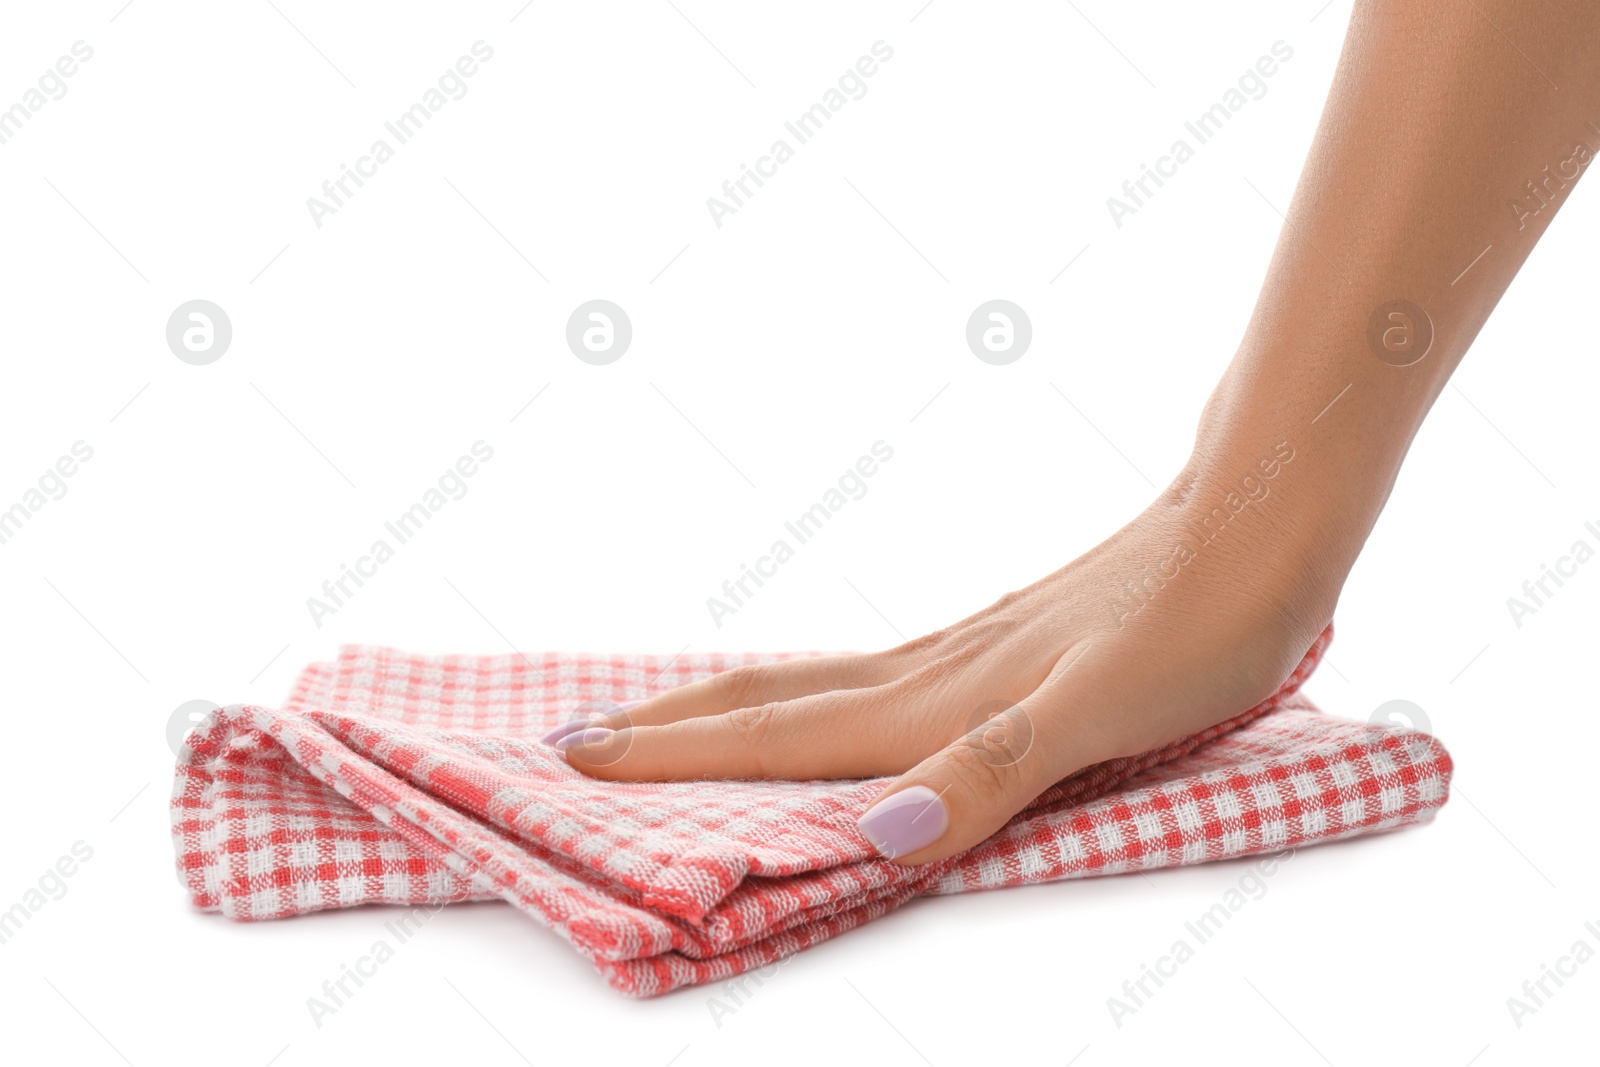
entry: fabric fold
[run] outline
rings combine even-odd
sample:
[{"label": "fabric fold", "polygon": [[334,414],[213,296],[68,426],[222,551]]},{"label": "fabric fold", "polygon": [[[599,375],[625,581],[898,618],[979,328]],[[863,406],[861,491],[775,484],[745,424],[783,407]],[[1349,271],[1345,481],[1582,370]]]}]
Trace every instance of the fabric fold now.
[{"label": "fabric fold", "polygon": [[308,665],[282,708],[229,705],[191,732],[179,756],[171,805],[179,877],[197,907],[242,920],[272,919],[345,906],[504,899],[565,938],[624,994],[648,996],[761,968],[885,913],[915,896],[963,892],[1200,862],[1290,848],[1428,821],[1447,799],[1452,763],[1441,744],[1424,733],[1325,717],[1299,691],[1332,637],[1329,629],[1271,698],[1219,725],[1159,750],[1086,768],[1049,789],[993,837],[959,856],[914,869],[883,861],[856,829],[856,820],[889,780],[620,783],[586,779],[537,738],[577,714],[648,696],[735,666],[793,657],[711,654],[681,658],[589,655],[417,656],[386,648],[347,645],[336,662]]}]

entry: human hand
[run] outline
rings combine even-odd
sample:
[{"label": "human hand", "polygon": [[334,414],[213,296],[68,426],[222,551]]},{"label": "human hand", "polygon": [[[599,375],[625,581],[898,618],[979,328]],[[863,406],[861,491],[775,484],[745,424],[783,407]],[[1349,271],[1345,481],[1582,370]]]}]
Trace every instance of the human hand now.
[{"label": "human hand", "polygon": [[1160,499],[1102,544],[1046,578],[945,629],[882,652],[744,666],[613,711],[608,718],[571,723],[547,736],[582,773],[609,780],[798,779],[898,776],[861,819],[861,831],[885,857],[912,866],[945,858],[983,841],[1052,784],[1089,765],[1171,743],[1253,707],[1276,691],[1327,624],[1343,576],[1315,563],[1273,482],[1292,462],[1294,449],[1286,443],[1242,481],[1186,473]]}]

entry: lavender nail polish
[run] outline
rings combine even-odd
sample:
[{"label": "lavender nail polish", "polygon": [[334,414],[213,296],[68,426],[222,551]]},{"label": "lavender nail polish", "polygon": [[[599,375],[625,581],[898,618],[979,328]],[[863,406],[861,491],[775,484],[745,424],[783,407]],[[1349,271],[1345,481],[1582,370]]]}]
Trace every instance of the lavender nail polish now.
[{"label": "lavender nail polish", "polygon": [[879,853],[890,859],[916,851],[938,840],[948,827],[948,814],[939,796],[930,787],[918,785],[907,788],[878,803],[858,820],[858,828]]},{"label": "lavender nail polish", "polygon": [[[592,715],[573,719],[554,728],[541,738],[541,742],[547,745],[555,745],[562,738],[586,728],[599,726],[598,717]],[[645,702],[644,700],[634,700],[619,704],[608,713],[608,717],[615,714],[625,712]]]},{"label": "lavender nail polish", "polygon": [[586,717],[571,720],[556,727],[544,735],[541,739],[542,743],[548,745],[554,745],[562,738],[592,725],[591,720]]},{"label": "lavender nail polish", "polygon": [[592,727],[578,732],[569,733],[554,742],[554,747],[559,750],[564,751],[574,745],[586,745],[596,743],[612,735],[616,731],[603,727]]}]

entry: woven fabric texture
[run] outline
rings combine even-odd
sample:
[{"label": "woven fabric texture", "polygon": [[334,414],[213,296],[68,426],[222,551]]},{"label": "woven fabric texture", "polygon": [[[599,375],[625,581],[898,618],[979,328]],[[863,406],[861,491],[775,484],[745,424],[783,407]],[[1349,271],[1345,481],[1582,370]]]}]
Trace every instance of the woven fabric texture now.
[{"label": "woven fabric texture", "polygon": [[565,938],[620,992],[644,997],[761,968],[883,914],[917,895],[956,893],[1202,862],[1294,847],[1428,821],[1446,801],[1452,762],[1438,741],[1425,734],[1327,717],[1298,692],[1331,638],[1326,631],[1274,697],[1228,721],[1164,749],[1087,768],[1053,787],[988,841],[950,860],[911,869],[881,859],[857,830],[856,820],[889,780],[612,783],[582,777],[538,737],[576,714],[651,695],[741,664],[790,657],[719,653],[682,657],[578,655],[419,656],[381,647],[346,646],[336,662],[307,666],[283,708],[229,705],[191,732],[179,756],[171,805],[178,874],[196,906],[245,921],[374,903],[413,905],[503,898]]}]

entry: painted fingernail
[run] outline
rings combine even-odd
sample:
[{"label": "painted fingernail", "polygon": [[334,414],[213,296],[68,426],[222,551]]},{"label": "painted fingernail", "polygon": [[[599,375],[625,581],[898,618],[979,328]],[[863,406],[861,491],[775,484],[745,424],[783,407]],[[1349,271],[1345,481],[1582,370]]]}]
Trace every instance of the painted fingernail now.
[{"label": "painted fingernail", "polygon": [[559,750],[565,751],[574,745],[587,745],[597,743],[612,735],[615,731],[602,727],[591,727],[580,732],[570,733],[554,742],[554,747]]},{"label": "painted fingernail", "polygon": [[555,745],[561,738],[592,725],[591,720],[586,717],[568,721],[556,727],[541,738],[542,743],[549,745]]},{"label": "painted fingernail", "polygon": [[939,796],[930,787],[918,785],[907,788],[875,805],[858,820],[858,828],[880,854],[890,859],[916,851],[938,840],[948,828],[948,814]]},{"label": "painted fingernail", "polygon": [[[561,738],[589,727],[596,726],[596,716],[587,716],[573,719],[556,727],[541,738],[542,744],[555,745]],[[627,711],[645,702],[644,700],[635,700],[618,704],[608,714],[614,714]]]}]

